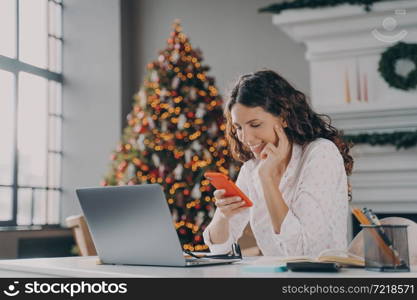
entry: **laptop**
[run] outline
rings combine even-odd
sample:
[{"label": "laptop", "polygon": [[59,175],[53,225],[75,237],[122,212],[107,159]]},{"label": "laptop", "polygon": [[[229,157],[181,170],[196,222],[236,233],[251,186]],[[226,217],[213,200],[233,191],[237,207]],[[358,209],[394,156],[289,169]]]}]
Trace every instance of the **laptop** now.
[{"label": "laptop", "polygon": [[178,236],[174,226],[173,220],[161,184],[145,184],[141,185],[113,186],[75,189],[99,257],[103,264],[117,264],[184,267],[230,263],[240,261],[242,258],[199,258],[185,256]]}]

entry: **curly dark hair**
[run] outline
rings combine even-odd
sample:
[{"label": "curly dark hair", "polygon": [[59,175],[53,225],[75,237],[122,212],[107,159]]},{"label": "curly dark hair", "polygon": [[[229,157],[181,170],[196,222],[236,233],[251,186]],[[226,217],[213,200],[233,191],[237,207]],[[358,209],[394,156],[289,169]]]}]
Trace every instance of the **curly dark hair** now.
[{"label": "curly dark hair", "polygon": [[303,146],[319,138],[324,138],[333,142],[339,150],[343,158],[346,174],[351,175],[353,166],[353,159],[349,153],[349,151],[352,145],[344,141],[341,137],[343,133],[331,125],[331,120],[329,116],[322,114],[315,113],[307,102],[306,97],[303,93],[294,88],[290,83],[275,72],[271,70],[262,70],[257,72],[244,75],[240,77],[230,94],[230,98],[226,104],[224,112],[226,119],[226,136],[233,158],[241,162],[245,162],[255,157],[253,153],[244,145],[238,139],[235,128],[232,124],[231,111],[234,104],[239,103],[247,107],[262,107],[265,111],[277,116],[282,117],[286,121],[287,126],[284,130],[290,143],[296,143]]}]

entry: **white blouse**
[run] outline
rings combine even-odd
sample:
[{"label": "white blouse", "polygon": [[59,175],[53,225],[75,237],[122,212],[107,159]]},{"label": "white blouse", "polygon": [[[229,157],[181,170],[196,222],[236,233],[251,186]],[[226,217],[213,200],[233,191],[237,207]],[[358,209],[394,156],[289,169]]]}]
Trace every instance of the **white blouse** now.
[{"label": "white blouse", "polygon": [[280,233],[276,234],[273,229],[257,170],[260,160],[253,159],[244,163],[240,171],[236,184],[255,203],[252,207],[233,216],[229,222],[229,238],[224,244],[212,244],[209,236],[210,224],[203,233],[203,238],[212,253],[226,253],[230,251],[232,243],[236,242],[241,236],[246,225],[249,221],[258,246],[265,256],[291,256],[306,255],[315,256],[325,249],[345,249],[347,245],[348,211],[348,192],[347,179],[343,159],[338,149],[334,143],[326,139],[320,138],[303,147],[294,143],[290,161],[279,185],[284,200],[289,209],[287,214],[283,221]]}]

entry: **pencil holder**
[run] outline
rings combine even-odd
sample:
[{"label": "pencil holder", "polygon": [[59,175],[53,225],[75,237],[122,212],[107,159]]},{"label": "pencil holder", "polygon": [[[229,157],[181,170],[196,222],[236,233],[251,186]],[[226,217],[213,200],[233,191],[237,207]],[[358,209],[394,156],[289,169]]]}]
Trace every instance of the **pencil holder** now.
[{"label": "pencil holder", "polygon": [[374,271],[393,272],[410,272],[407,227],[409,225],[361,225],[363,229],[364,241],[365,265],[365,269]]}]

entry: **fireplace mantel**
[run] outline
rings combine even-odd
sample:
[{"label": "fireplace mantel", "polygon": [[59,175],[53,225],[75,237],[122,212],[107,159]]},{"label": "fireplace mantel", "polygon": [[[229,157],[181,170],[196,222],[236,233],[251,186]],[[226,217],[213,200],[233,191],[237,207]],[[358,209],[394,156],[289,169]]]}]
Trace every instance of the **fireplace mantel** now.
[{"label": "fireplace mantel", "polygon": [[[371,12],[365,12],[362,6],[345,5],[319,9],[299,9],[287,10],[273,16],[273,24],[297,42],[305,44],[306,48],[305,57],[309,63],[311,88],[310,95],[311,106],[318,112],[330,115],[334,125],[349,134],[368,132],[387,132],[407,130],[415,130],[417,126],[417,90],[405,91],[389,87],[378,72],[378,63],[382,52],[399,41],[410,43],[417,43],[417,0],[412,0],[379,2],[373,5]],[[398,151],[393,147],[375,147],[358,145],[353,148],[355,164],[351,181],[353,188],[353,201],[359,206],[368,206],[380,212],[417,213],[417,147]],[[393,26],[386,26],[390,21]]]}]

